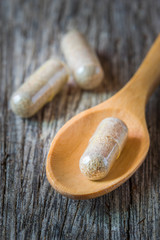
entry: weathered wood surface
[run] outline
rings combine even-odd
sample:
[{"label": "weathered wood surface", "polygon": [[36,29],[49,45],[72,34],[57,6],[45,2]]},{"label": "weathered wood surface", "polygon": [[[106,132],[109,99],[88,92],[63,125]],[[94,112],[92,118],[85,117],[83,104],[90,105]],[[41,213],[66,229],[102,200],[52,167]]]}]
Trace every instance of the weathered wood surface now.
[{"label": "weathered wood surface", "polygon": [[[106,0],[93,1],[79,0],[75,1],[55,0],[30,0],[26,1],[14,0],[0,0],[0,120],[0,183],[0,239],[99,239],[133,239],[160,239],[160,112],[159,91],[155,92],[147,106],[146,112],[151,141],[151,146],[147,157],[144,163],[132,178],[116,190],[100,198],[84,201],[71,200],[62,196],[53,190],[46,179],[45,167],[46,157],[52,139],[61,126],[74,115],[101,102],[111,96],[125,84],[136,70],[159,31],[160,21],[160,0],[132,1]],[[35,68],[48,58],[56,54],[60,54],[59,45],[61,34],[65,31],[68,24],[75,24],[80,30],[86,34],[91,44],[95,47],[104,67],[106,76],[102,86],[93,92],[83,91],[71,85],[67,85],[59,95],[36,115],[28,120],[23,120],[12,113],[9,106],[9,101],[11,94]]]}]

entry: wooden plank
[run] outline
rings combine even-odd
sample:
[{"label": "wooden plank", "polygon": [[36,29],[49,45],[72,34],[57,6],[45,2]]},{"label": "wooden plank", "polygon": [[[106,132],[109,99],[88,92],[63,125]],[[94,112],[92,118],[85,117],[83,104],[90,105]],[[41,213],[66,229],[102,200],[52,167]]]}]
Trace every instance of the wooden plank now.
[{"label": "wooden plank", "polygon": [[[0,239],[111,239],[160,239],[160,208],[159,204],[160,194],[160,114],[159,93],[157,89],[146,108],[147,122],[151,138],[151,145],[149,153],[144,163],[134,176],[123,185],[114,191],[100,198],[83,201],[72,200],[62,196],[53,190],[46,179],[45,168],[46,158],[51,141],[57,132],[66,121],[76,114],[103,101],[111,96],[125,84],[136,70],[159,31],[160,12],[160,4],[159,0],[133,1],[104,0],[94,1],[76,1],[54,0],[38,1],[2,0],[0,8],[0,119],[0,177],[1,181],[0,196]],[[10,96],[32,71],[48,58],[54,55],[61,55],[59,45],[61,34],[65,32],[68,25],[77,26],[80,31],[84,32],[99,56],[105,72],[105,79],[101,87],[91,92],[82,90],[69,83],[54,100],[48,104],[32,118],[24,120],[14,115],[11,111],[9,105]]]}]

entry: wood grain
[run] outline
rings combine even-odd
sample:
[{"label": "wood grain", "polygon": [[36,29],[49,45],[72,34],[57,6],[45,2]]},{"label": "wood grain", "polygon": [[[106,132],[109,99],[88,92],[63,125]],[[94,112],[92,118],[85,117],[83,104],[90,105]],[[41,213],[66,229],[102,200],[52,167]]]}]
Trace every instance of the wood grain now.
[{"label": "wood grain", "polygon": [[[133,1],[104,0],[94,1],[36,0],[30,1],[10,0],[1,0],[0,5],[0,114],[0,177],[1,181],[0,194],[0,239],[117,239],[160,239],[160,207],[159,203],[160,199],[160,115],[159,90],[152,96],[146,110],[147,120],[151,141],[150,151],[144,163],[134,176],[118,189],[104,196],[97,199],[82,201],[70,200],[53,191],[46,178],[45,167],[46,158],[51,141],[62,125],[74,115],[107,99],[123,86],[129,79],[138,67],[154,39],[159,34],[160,14],[160,4],[159,0]],[[91,92],[82,90],[71,84],[67,85],[63,90],[52,102],[48,104],[37,114],[29,120],[23,120],[12,113],[9,106],[9,100],[12,93],[24,80],[28,75],[48,58],[54,55],[60,54],[59,47],[59,41],[62,33],[66,31],[67,25],[75,25],[85,34],[100,57],[106,76],[102,86]]]}]

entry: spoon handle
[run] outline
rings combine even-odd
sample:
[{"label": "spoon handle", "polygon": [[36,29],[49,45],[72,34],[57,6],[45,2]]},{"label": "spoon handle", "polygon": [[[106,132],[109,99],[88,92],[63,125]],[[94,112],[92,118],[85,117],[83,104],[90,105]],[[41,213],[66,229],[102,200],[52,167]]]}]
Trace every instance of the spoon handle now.
[{"label": "spoon handle", "polygon": [[134,106],[134,102],[139,104],[144,108],[147,101],[153,92],[160,83],[160,34],[159,34],[151,48],[137,71],[131,79],[126,85],[119,93],[121,96],[121,98],[123,94],[123,101],[129,106],[131,102]]}]

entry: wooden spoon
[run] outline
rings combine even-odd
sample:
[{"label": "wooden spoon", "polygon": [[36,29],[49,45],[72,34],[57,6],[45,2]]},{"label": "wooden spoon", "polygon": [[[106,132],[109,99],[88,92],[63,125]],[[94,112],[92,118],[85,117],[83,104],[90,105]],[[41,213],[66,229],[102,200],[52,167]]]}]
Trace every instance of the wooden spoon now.
[{"label": "wooden spoon", "polygon": [[[75,199],[86,199],[98,197],[115,189],[123,183],[139,168],[146,156],[148,151],[150,142],[145,117],[145,105],[149,97],[153,91],[158,85],[160,76],[160,35],[159,35],[137,72],[135,74],[125,87],[108,100],[96,106],[77,115],[67,122],[60,130],[55,137],[51,145],[47,159],[47,164],[46,169],[48,180],[53,187],[62,194]],[[120,156],[113,165],[108,175],[104,179],[97,181],[91,181],[82,175],[79,168],[79,160],[86,148],[89,140],[93,134],[101,120],[111,116],[119,118],[127,124],[129,130],[129,134],[127,142]]]}]

